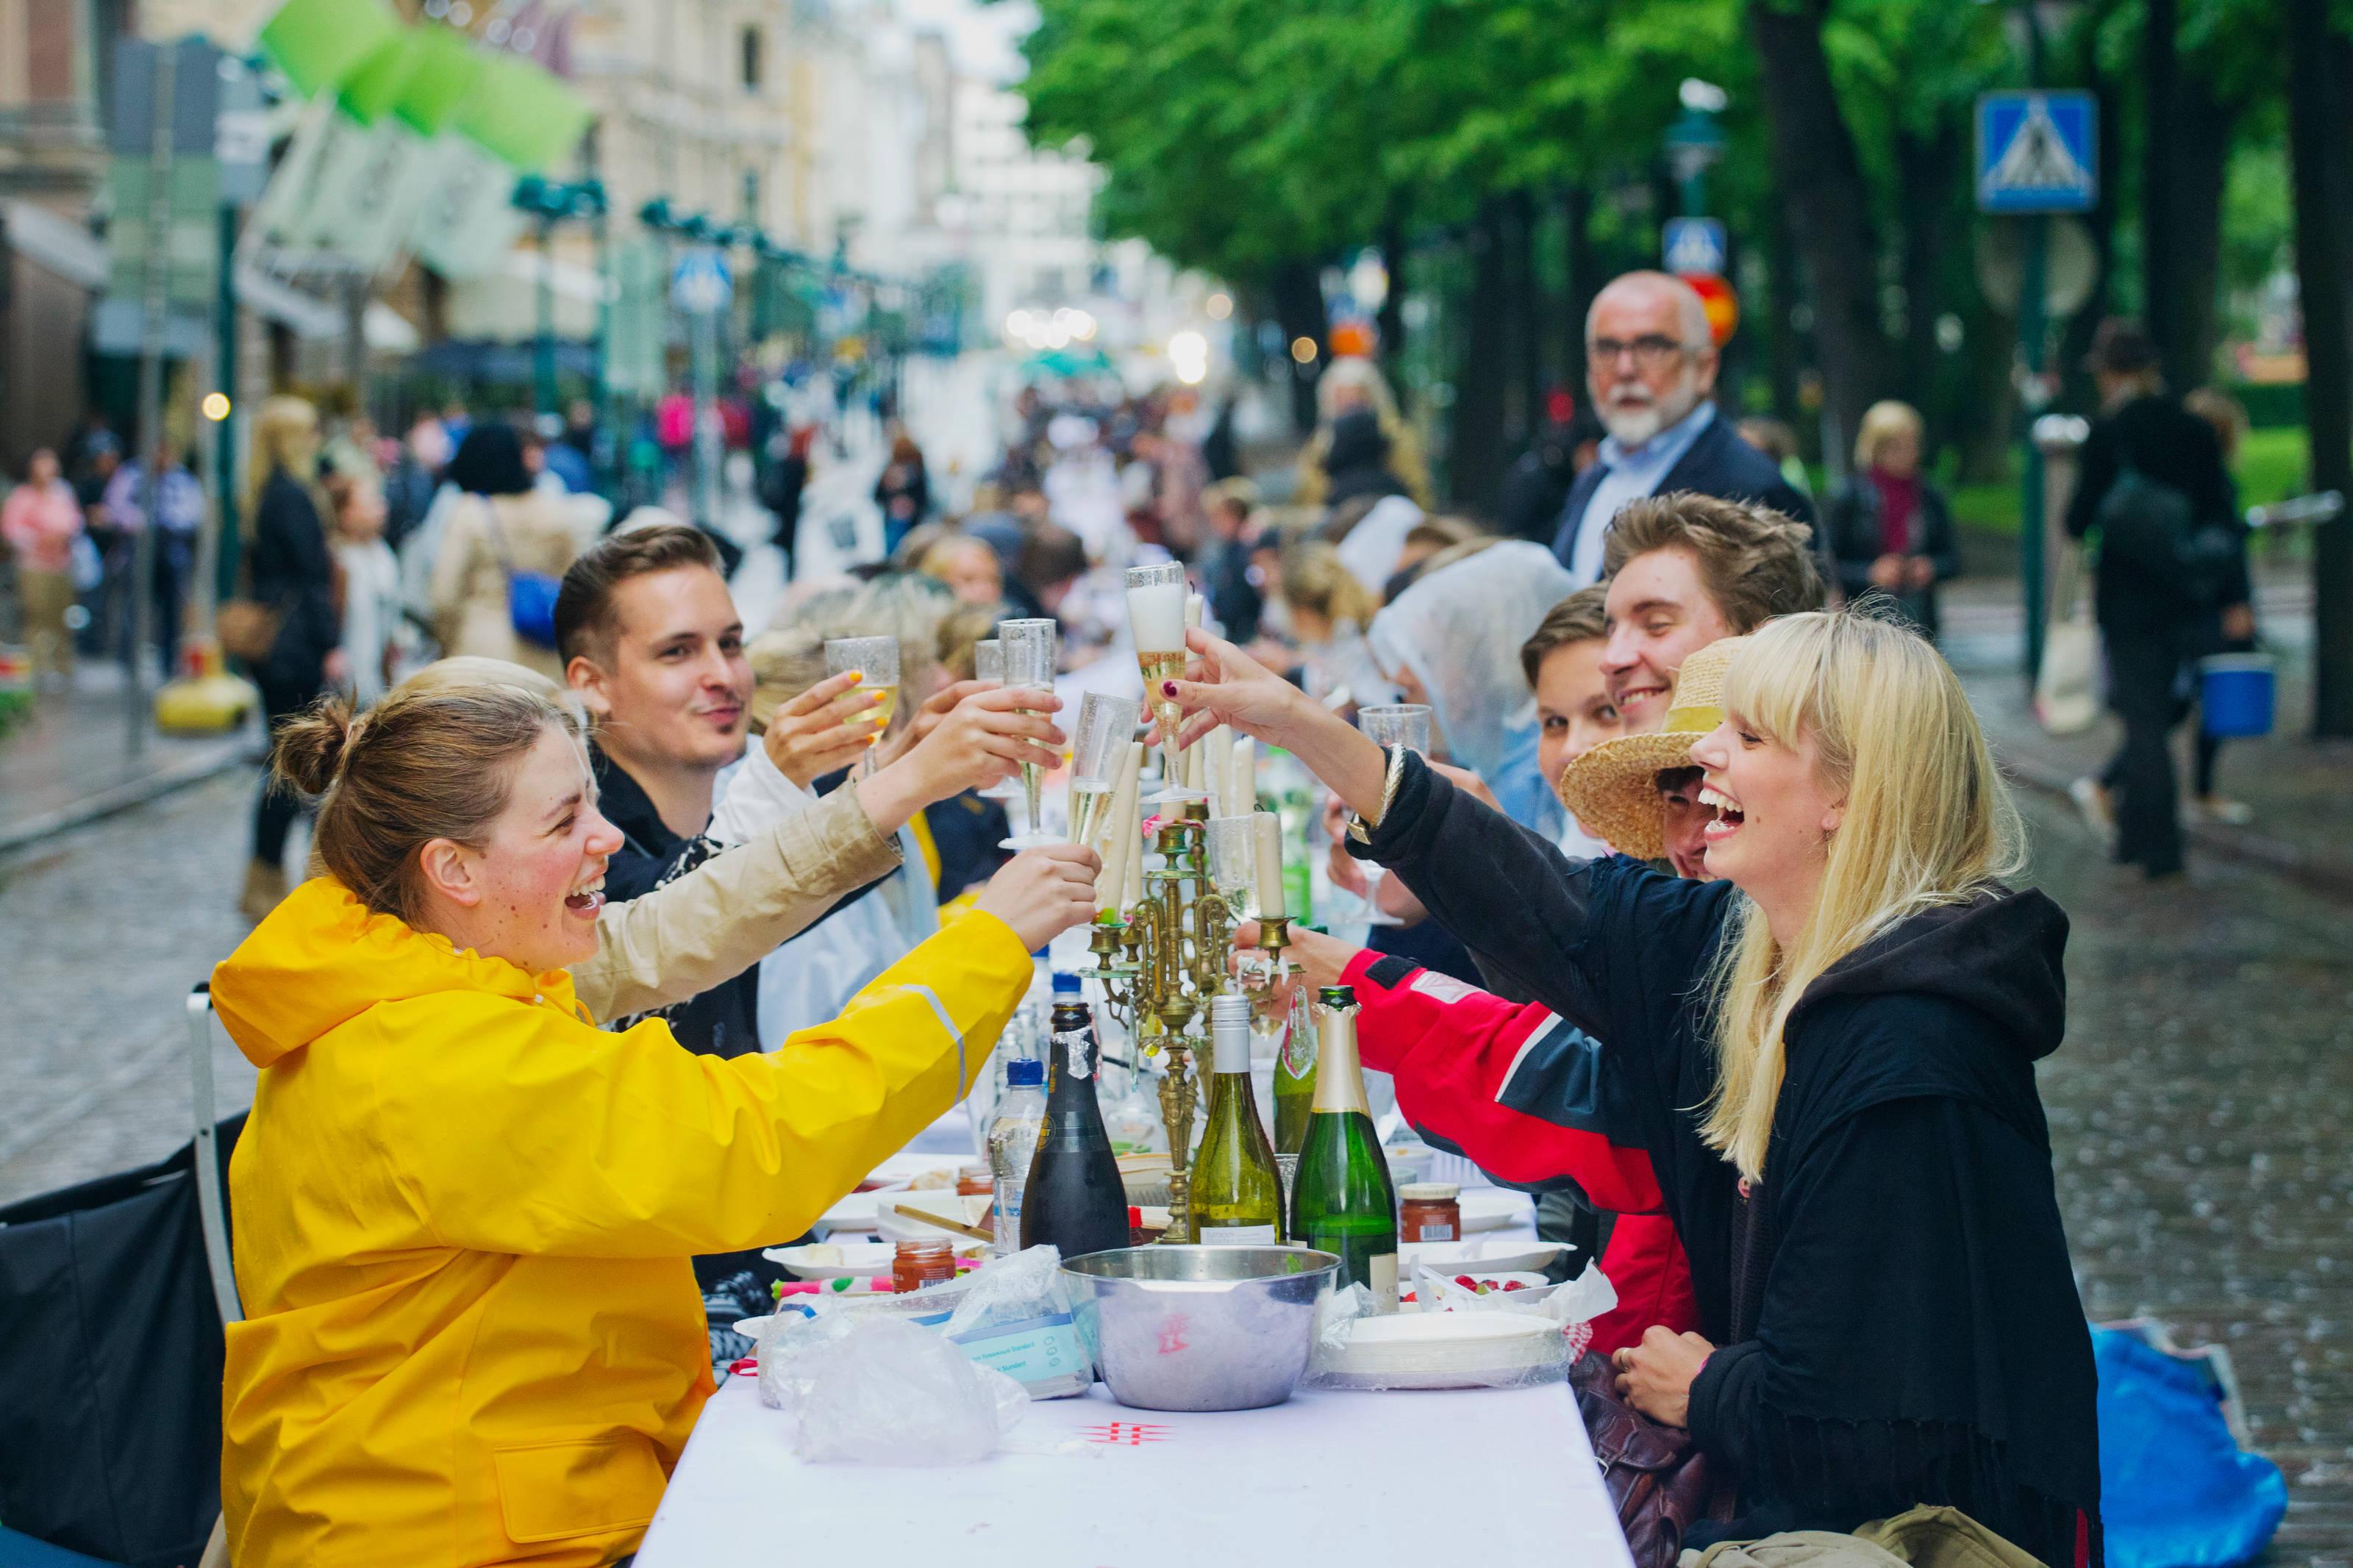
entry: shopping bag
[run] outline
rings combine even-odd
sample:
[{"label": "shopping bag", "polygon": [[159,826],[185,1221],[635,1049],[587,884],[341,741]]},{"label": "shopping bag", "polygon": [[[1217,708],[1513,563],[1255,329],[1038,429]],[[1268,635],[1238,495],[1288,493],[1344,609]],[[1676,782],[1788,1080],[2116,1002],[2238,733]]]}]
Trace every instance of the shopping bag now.
[{"label": "shopping bag", "polygon": [[2082,555],[2080,548],[2071,543],[2063,552],[2052,602],[2052,617],[2046,626],[2042,663],[2038,670],[2032,703],[2035,717],[2046,731],[2058,736],[2079,732],[2095,723],[2100,711],[2101,645],[2098,632],[2082,588]]}]

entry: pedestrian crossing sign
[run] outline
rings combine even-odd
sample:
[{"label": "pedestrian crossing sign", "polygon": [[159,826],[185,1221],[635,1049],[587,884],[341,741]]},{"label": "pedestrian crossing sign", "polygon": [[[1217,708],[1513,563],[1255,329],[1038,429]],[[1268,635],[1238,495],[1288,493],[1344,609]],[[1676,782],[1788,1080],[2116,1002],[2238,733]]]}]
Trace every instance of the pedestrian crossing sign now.
[{"label": "pedestrian crossing sign", "polygon": [[2047,214],[2087,211],[2097,203],[2096,110],[2092,93],[2078,91],[2000,91],[1980,95],[1976,107],[1978,206],[1984,212],[2001,214]]}]

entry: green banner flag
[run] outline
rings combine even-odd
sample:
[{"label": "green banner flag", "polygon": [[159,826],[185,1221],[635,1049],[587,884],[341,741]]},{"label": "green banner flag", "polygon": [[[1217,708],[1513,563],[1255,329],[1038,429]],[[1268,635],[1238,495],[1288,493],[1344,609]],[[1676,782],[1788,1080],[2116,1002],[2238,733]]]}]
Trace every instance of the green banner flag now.
[{"label": "green banner flag", "polygon": [[571,89],[535,63],[512,54],[486,54],[480,57],[477,78],[457,110],[455,128],[522,173],[542,172],[560,162],[575,149],[593,115],[587,104]]},{"label": "green banner flag", "polygon": [[419,26],[409,35],[415,63],[393,108],[394,114],[422,136],[432,138],[446,126],[476,81],[480,58],[462,32],[445,26]]},{"label": "green banner flag", "polygon": [[337,89],[341,107],[363,125],[371,125],[393,109],[419,65],[418,33],[412,29],[403,29],[343,78]]},{"label": "green banner flag", "polygon": [[259,33],[259,43],[270,59],[306,97],[338,86],[374,55],[398,38],[403,26],[385,0],[286,0]]}]

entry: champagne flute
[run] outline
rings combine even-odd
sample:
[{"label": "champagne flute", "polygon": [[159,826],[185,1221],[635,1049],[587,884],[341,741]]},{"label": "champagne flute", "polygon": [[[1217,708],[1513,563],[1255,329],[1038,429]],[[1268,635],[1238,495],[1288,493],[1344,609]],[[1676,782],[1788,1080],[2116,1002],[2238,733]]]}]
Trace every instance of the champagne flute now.
[{"label": "champagne flute", "polygon": [[1127,568],[1125,583],[1132,632],[1147,697],[1160,726],[1164,787],[1149,798],[1154,804],[1171,804],[1205,799],[1205,794],[1184,788],[1178,732],[1184,719],[1180,704],[1163,694],[1163,682],[1184,679],[1187,663],[1185,637],[1187,595],[1183,563],[1170,562]]},{"label": "champagne flute", "polygon": [[[854,671],[862,676],[858,689],[879,696],[881,700],[871,710],[874,733],[878,736],[888,729],[895,710],[900,680],[900,648],[897,637],[885,636],[829,639],[824,646],[828,676]],[[857,766],[856,776],[864,777],[874,770],[871,748]]]},{"label": "champagne flute", "polygon": [[[998,630],[1004,666],[1004,680],[1008,688],[1050,691],[1053,686],[1057,650],[1057,624],[1052,618],[1029,618],[1000,621]],[[1041,811],[1042,765],[1026,762],[1020,765],[1028,823],[1025,830],[1001,842],[1000,847],[1018,850],[1059,842],[1043,829]]]},{"label": "champagne flute", "polygon": [[[975,645],[975,679],[1001,686],[1004,680],[1004,667],[1001,642],[997,637],[977,640]],[[978,793],[978,798],[1008,804],[1018,797],[1019,792],[1011,776],[1008,777]]]},{"label": "champagne flute", "polygon": [[[1425,704],[1398,703],[1360,708],[1357,712],[1358,728],[1369,739],[1385,748],[1399,744],[1426,758],[1432,739],[1431,708]],[[1403,923],[1381,910],[1377,900],[1387,870],[1371,861],[1360,862],[1366,882],[1367,924],[1377,926],[1396,926]]]},{"label": "champagne flute", "polygon": [[1072,758],[1069,816],[1071,842],[1091,847],[1113,803],[1122,764],[1142,719],[1143,704],[1141,699],[1090,691],[1082,697]]}]

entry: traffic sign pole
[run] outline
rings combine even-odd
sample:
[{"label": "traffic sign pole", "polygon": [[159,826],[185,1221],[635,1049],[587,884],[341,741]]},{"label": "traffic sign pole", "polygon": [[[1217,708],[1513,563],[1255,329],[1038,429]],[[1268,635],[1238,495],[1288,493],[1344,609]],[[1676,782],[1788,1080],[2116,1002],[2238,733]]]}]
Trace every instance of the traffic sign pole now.
[{"label": "traffic sign pole", "polygon": [[2046,617],[2044,570],[2045,557],[2044,461],[2040,446],[2031,438],[2031,426],[2042,411],[2047,324],[2045,315],[2049,218],[2034,214],[2019,220],[2025,225],[2020,318],[2021,348],[2025,387],[2021,399],[2020,423],[2024,435],[2021,470],[2020,563],[2024,620],[2024,672],[2031,689],[2039,676],[2043,649]]}]

